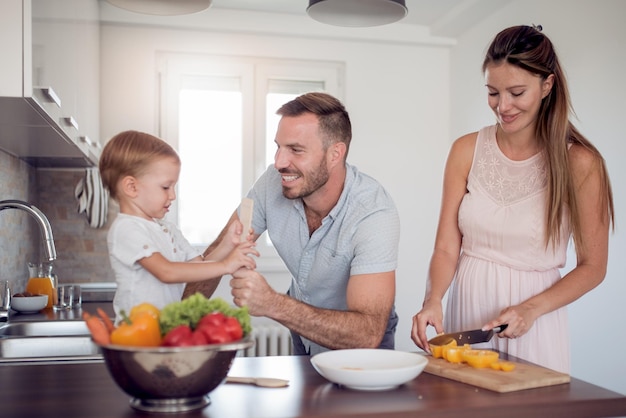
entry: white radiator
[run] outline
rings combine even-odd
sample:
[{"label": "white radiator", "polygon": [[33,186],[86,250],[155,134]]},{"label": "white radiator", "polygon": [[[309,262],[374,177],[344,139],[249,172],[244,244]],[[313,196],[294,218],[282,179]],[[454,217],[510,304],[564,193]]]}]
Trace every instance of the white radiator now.
[{"label": "white radiator", "polygon": [[290,331],[285,327],[279,324],[253,325],[251,334],[256,344],[241,354],[245,357],[272,356],[292,355],[292,344]]}]

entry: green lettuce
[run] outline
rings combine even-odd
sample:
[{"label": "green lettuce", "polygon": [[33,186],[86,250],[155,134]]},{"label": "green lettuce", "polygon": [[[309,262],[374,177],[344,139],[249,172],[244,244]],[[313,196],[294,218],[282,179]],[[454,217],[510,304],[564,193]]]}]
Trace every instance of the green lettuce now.
[{"label": "green lettuce", "polygon": [[251,322],[249,313],[247,307],[240,308],[229,305],[226,301],[218,297],[209,299],[198,292],[178,302],[172,302],[161,309],[159,318],[162,336],[166,334],[175,327],[181,325],[188,325],[193,329],[202,317],[207,314],[218,311],[227,316],[232,316],[237,318],[242,327],[245,337],[251,332]]}]

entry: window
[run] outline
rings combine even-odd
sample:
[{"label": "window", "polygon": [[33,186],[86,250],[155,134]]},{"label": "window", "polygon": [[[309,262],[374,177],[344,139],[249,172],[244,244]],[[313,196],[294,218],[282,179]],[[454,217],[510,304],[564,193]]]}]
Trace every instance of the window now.
[{"label": "window", "polygon": [[236,79],[223,78],[211,80],[216,82],[207,84],[203,83],[183,87],[179,95],[179,133],[178,150],[183,163],[178,188],[178,223],[187,239],[192,243],[205,244],[216,237],[223,225],[206,221],[212,219],[228,219],[233,209],[223,205],[216,205],[215,201],[219,198],[227,202],[237,202],[241,195],[239,187],[234,187],[241,184],[242,158],[241,121],[242,96]]},{"label": "window", "polygon": [[[177,199],[172,208],[171,215],[191,243],[203,247],[214,240],[234,210],[258,177],[273,161],[275,150],[274,137],[279,117],[274,113],[282,104],[303,93],[310,91],[326,91],[341,99],[340,82],[343,72],[343,64],[330,62],[290,61],[199,55],[163,54],[159,58],[159,73],[161,77],[161,137],[172,144],[181,153],[182,167]],[[261,239],[257,245],[260,252],[272,251],[269,241]]]}]

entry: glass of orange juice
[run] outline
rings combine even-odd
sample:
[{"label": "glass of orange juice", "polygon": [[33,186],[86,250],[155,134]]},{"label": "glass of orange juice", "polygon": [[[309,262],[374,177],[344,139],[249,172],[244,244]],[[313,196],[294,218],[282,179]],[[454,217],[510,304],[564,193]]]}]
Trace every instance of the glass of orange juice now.
[{"label": "glass of orange juice", "polygon": [[35,294],[44,294],[48,295],[48,302],[45,308],[52,308],[56,303],[56,288],[55,277],[52,271],[53,263],[28,263],[30,278],[26,286],[26,291]]}]

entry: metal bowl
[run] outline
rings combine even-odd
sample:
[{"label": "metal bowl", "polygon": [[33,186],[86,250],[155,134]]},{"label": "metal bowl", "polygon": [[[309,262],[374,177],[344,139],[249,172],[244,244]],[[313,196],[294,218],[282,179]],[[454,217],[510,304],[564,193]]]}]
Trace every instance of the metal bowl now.
[{"label": "metal bowl", "polygon": [[208,394],[225,380],[238,350],[247,349],[255,343],[249,336],[242,340],[230,343],[185,347],[166,347],[144,348],[115,345],[101,345],[100,347],[109,373],[120,388],[131,397],[130,404],[135,409],[151,412],[180,412],[203,408],[210,403]]}]

